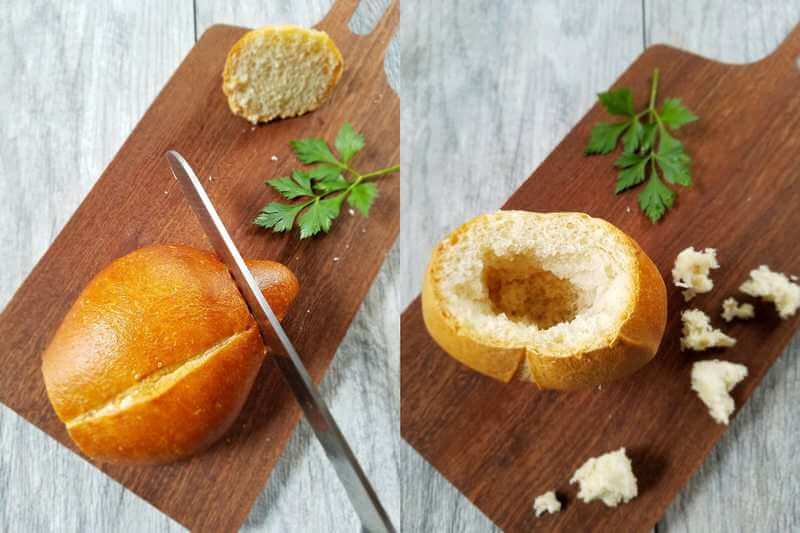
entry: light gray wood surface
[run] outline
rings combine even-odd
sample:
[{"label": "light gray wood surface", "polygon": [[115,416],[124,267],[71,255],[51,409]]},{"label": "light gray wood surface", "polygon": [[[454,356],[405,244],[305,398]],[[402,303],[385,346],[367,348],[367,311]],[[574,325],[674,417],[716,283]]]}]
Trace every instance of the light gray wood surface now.
[{"label": "light gray wood surface", "polygon": [[[218,2],[185,0],[30,2],[26,0],[0,1],[0,200],[0,307],[4,306],[68,219],[196,39],[211,24],[220,22],[249,26],[277,23],[316,24],[328,11],[332,0],[305,0]],[[0,404],[0,531],[29,532],[70,531],[180,531],[184,529]],[[400,513],[399,416],[399,254],[396,246],[389,256],[321,385],[323,393],[396,524]],[[358,522],[335,475],[306,422],[301,422],[263,493],[257,501],[243,529],[249,531],[358,531]],[[388,2],[384,0],[364,0],[350,23],[353,30],[365,34],[376,23]],[[390,80],[396,84],[399,63],[396,43],[385,63]]]},{"label": "light gray wood surface", "polygon": [[[402,18],[401,73],[402,83],[401,146],[404,169],[400,269],[401,297],[404,308],[418,293],[424,266],[434,242],[468,218],[498,208],[553,148],[595,101],[595,93],[604,89],[651,43],[667,43],[727,62],[755,61],[770,52],[800,20],[800,1],[627,1],[585,2],[577,0],[479,2],[474,0],[404,0]],[[797,405],[800,394],[800,335],[773,368],[704,465],[657,525],[658,532],[779,532],[800,530],[800,460],[800,420]],[[402,449],[402,522],[404,531],[481,532],[494,530],[494,526],[405,442]]]}]

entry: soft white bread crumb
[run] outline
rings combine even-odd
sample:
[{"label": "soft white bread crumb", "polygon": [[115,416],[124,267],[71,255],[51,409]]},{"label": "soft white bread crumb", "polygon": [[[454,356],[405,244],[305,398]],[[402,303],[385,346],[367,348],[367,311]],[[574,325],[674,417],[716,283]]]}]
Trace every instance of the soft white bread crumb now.
[{"label": "soft white bread crumb", "polygon": [[697,392],[700,398],[709,409],[710,415],[719,423],[727,425],[731,414],[735,407],[734,401],[729,392],[749,374],[746,366],[718,360],[708,360],[694,363],[691,373],[691,388]]},{"label": "soft white bread crumb", "polygon": [[586,503],[599,499],[609,507],[615,507],[621,502],[626,503],[638,495],[637,478],[633,475],[631,460],[627,457],[625,447],[616,451],[607,453],[597,458],[591,458],[587,461],[576,471],[569,483],[579,483],[580,489],[577,497]]},{"label": "soft white bread crumb", "polygon": [[741,285],[740,290],[749,295],[762,298],[763,300],[773,302],[781,318],[785,319],[795,314],[800,304],[800,286],[790,280],[785,274],[771,271],[768,266],[762,265],[757,269],[751,270],[749,279]]},{"label": "soft white bread crumb", "polygon": [[684,288],[683,295],[686,301],[691,300],[696,294],[709,292],[713,287],[713,282],[709,276],[710,270],[720,268],[716,256],[716,250],[712,248],[707,248],[703,251],[696,251],[692,246],[680,252],[677,257],[672,272],[674,284],[678,287]]},{"label": "soft white bread crumb", "polygon": [[709,316],[697,309],[691,309],[682,312],[681,317],[683,324],[681,343],[681,350],[690,349],[696,351],[701,351],[715,347],[729,347],[735,345],[736,340],[711,326]]},{"label": "soft white bread crumb", "polygon": [[746,320],[754,317],[754,307],[748,303],[740,304],[734,297],[730,297],[723,301],[721,317],[727,322],[731,322],[735,318]]},{"label": "soft white bread crumb", "polygon": [[558,500],[554,491],[549,491],[535,498],[534,503],[534,508],[535,516],[538,517],[546,512],[552,514],[559,512],[561,509],[561,502]]},{"label": "soft white bread crumb", "polygon": [[229,106],[232,111],[253,123],[269,121],[273,119],[298,116],[317,108],[328,99],[341,75],[343,67],[342,56],[333,42],[325,32],[293,26],[270,26],[248,32],[233,46],[228,55],[223,75],[223,90],[228,99]]}]

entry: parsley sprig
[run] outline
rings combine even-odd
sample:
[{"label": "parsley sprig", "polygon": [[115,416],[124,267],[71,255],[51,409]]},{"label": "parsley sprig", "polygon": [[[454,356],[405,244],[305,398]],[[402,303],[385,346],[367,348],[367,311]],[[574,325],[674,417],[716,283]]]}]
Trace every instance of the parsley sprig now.
[{"label": "parsley sprig", "polygon": [[691,160],[682,143],[669,133],[699,118],[682,104],[681,99],[666,97],[659,111],[656,106],[656,97],[660,71],[655,68],[652,79],[648,108],[634,113],[631,90],[625,88],[598,94],[601,104],[612,115],[626,117],[621,123],[597,123],[592,130],[586,151],[587,155],[611,153],[622,140],[623,152],[614,164],[620,171],[616,180],[615,195],[647,181],[638,196],[639,207],[654,224],[674,205],[676,193],[661,180],[659,169],[663,179],[672,184],[687,187],[691,185]]},{"label": "parsley sprig", "polygon": [[399,171],[399,164],[362,174],[351,166],[352,159],[364,148],[365,140],[349,123],[344,123],[337,135],[334,144],[338,158],[321,138],[309,138],[291,141],[290,145],[296,157],[302,164],[314,166],[306,170],[294,170],[290,176],[271,179],[265,182],[288,200],[300,200],[293,203],[270,202],[260,212],[252,223],[277,232],[291,231],[296,220],[300,230],[300,238],[304,239],[330,230],[333,220],[339,216],[344,200],[366,218],[378,195],[378,187],[370,180]]}]

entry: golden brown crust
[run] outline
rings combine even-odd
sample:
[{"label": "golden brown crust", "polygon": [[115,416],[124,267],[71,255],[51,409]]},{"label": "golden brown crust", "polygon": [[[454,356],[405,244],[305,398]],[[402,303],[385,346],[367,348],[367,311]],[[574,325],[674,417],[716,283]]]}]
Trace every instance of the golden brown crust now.
[{"label": "golden brown crust", "polygon": [[[635,287],[636,297],[633,301],[628,319],[622,324],[618,333],[605,347],[589,352],[569,357],[544,356],[524,347],[488,345],[466,332],[459,331],[457,323],[444,309],[442,295],[438,293],[437,271],[442,251],[451,242],[455,242],[470,225],[482,223],[483,215],[466,222],[435,248],[423,281],[422,300],[423,318],[430,335],[445,352],[474,370],[507,383],[516,375],[525,380],[532,381],[541,389],[567,390],[597,385],[619,379],[632,373],[651,360],[657,351],[666,323],[666,288],[658,270],[636,242],[613,225],[606,223],[610,230],[618,234],[636,257],[637,282]],[[553,213],[547,215],[562,216],[566,213]],[[589,216],[575,213],[570,215]]]},{"label": "golden brown crust", "polygon": [[656,355],[666,324],[666,286],[657,268],[635,241],[616,228],[612,226],[635,250],[638,278],[635,302],[628,318],[622,325],[616,337],[608,346],[573,357],[547,357],[528,352],[527,361],[533,381],[542,389],[568,390],[593,386],[610,382],[628,376],[649,362]]},{"label": "golden brown crust", "polygon": [[440,243],[435,249],[424,278],[421,296],[423,319],[427,329],[432,337],[443,350],[472,369],[505,382],[510,381],[517,371],[525,354],[524,348],[511,348],[487,345],[473,339],[470,335],[460,334],[457,325],[443,308],[443,299],[438,292],[438,284],[435,279],[436,269],[444,244]]},{"label": "golden brown crust", "polygon": [[[227,269],[212,254],[184,246],[148,246],[114,261],[93,278],[74,303],[43,356],[42,371],[50,400],[60,419],[71,426],[70,432],[78,445],[92,457],[115,461],[160,462],[181,458],[215,440],[235,418],[264,357],[264,347],[254,323]],[[173,385],[135,408],[138,416],[132,418],[132,412],[113,410],[94,419],[81,420],[82,415],[114,404],[115,400],[164,372],[181,368],[187,361],[214,348],[227,339],[235,339],[195,371],[179,378]],[[284,315],[298,290],[297,280],[287,268],[271,261],[249,262],[266,298],[280,317]],[[222,366],[234,381],[219,382],[226,385],[214,393],[193,390],[192,383],[214,383]],[[206,406],[196,418],[179,415],[176,405],[202,407],[203,402],[213,398],[223,406],[218,410]],[[155,437],[168,416],[172,416],[173,433],[185,436],[175,442]]]}]

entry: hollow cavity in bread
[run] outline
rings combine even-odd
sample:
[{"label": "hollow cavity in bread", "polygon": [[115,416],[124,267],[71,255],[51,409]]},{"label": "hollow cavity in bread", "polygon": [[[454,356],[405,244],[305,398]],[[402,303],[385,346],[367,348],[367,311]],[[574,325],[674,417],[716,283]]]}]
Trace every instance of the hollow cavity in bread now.
[{"label": "hollow cavity in bread", "polygon": [[503,212],[483,217],[480,224],[469,224],[464,231],[453,236],[443,249],[437,267],[436,278],[447,314],[457,318],[461,326],[492,343],[503,345],[516,344],[553,357],[566,357],[603,346],[615,335],[630,311],[636,271],[635,260],[615,232],[609,232],[605,222],[585,216],[533,218],[530,213]]},{"label": "hollow cavity in bread", "polygon": [[341,74],[342,68],[342,57],[332,40],[325,32],[294,26],[274,26],[254,30],[245,35],[231,50],[225,66],[223,88],[232,111],[253,123],[297,116],[318,108],[330,95]]},{"label": "hollow cavity in bread", "polygon": [[253,328],[248,329],[229,336],[204,351],[176,364],[164,368],[143,378],[131,387],[121,392],[106,403],[65,422],[66,427],[70,429],[88,421],[112,415],[136,405],[150,401],[172,387],[189,374],[201,368],[215,356],[223,351],[248,333],[252,332]]}]

